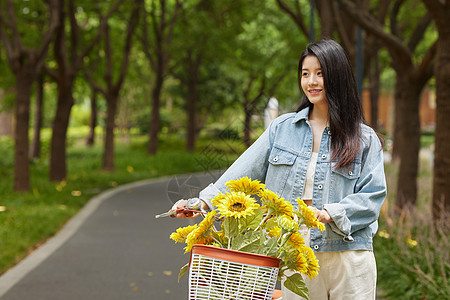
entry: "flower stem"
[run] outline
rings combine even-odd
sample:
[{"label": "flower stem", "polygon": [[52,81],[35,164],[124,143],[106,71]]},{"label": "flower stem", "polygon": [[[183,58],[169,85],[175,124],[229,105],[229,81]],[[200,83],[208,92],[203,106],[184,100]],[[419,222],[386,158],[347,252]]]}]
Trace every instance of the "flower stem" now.
[{"label": "flower stem", "polygon": [[[289,232],[289,234],[283,241],[279,248],[280,249],[282,249],[286,243],[292,235],[294,232]],[[284,235],[281,235],[282,238]]]},{"label": "flower stem", "polygon": [[255,230],[256,231],[258,231],[262,225],[270,219],[272,214],[270,210],[269,210],[266,217],[264,218]]}]

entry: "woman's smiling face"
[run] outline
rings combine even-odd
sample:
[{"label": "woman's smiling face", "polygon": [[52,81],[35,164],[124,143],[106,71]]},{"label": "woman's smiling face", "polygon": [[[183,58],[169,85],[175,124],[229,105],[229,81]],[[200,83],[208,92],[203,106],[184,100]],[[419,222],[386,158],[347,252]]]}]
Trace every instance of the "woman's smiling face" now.
[{"label": "woman's smiling face", "polygon": [[324,83],[322,69],[319,61],[316,56],[306,56],[303,61],[302,65],[301,76],[301,83],[302,89],[309,100],[312,104],[317,105],[327,105],[325,89],[324,88]]}]

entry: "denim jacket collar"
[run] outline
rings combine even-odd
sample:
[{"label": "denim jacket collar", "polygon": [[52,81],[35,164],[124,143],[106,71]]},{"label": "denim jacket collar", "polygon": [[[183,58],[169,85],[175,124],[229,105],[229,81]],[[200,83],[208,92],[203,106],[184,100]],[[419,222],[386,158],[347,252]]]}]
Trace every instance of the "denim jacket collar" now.
[{"label": "denim jacket collar", "polygon": [[296,123],[300,121],[300,120],[304,120],[308,121],[309,109],[310,111],[309,107],[305,107],[307,108],[300,110],[302,111],[297,112],[295,116],[292,121],[292,123]]}]

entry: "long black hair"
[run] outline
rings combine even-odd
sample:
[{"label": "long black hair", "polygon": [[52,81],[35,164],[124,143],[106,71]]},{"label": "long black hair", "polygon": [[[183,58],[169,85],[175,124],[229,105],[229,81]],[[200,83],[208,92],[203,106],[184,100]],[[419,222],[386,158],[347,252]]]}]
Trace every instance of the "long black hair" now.
[{"label": "long black hair", "polygon": [[[330,147],[332,152],[331,160],[337,159],[336,167],[340,167],[348,165],[354,160],[360,148],[361,128],[361,123],[365,123],[363,111],[350,61],[344,50],[338,43],[333,40],[322,40],[308,45],[300,57],[298,71],[298,83],[301,92],[301,72],[304,59],[308,56],[316,56],[320,63],[324,81],[324,87],[328,105],[331,136],[331,143]],[[314,106],[304,94],[297,112],[308,106],[312,111]]]}]

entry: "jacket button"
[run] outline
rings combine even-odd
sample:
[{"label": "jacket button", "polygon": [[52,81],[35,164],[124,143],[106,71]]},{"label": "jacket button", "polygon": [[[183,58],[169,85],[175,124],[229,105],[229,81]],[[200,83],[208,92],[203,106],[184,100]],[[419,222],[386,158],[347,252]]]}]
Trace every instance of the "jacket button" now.
[{"label": "jacket button", "polygon": [[320,190],[323,188],[322,184],[319,184],[318,187],[319,191]]},{"label": "jacket button", "polygon": [[350,171],[348,173],[350,176],[354,174],[352,173],[354,172]]},{"label": "jacket button", "polygon": [[312,247],[316,250],[320,249],[319,248],[319,245],[315,245]]},{"label": "jacket button", "polygon": [[322,157],[322,159],[326,159],[327,155],[325,154],[323,154]]},{"label": "jacket button", "polygon": [[329,134],[327,135],[331,135],[331,131],[329,129],[327,133]]},{"label": "jacket button", "polygon": [[277,156],[273,158],[273,161],[276,162],[278,161],[278,156]]}]

